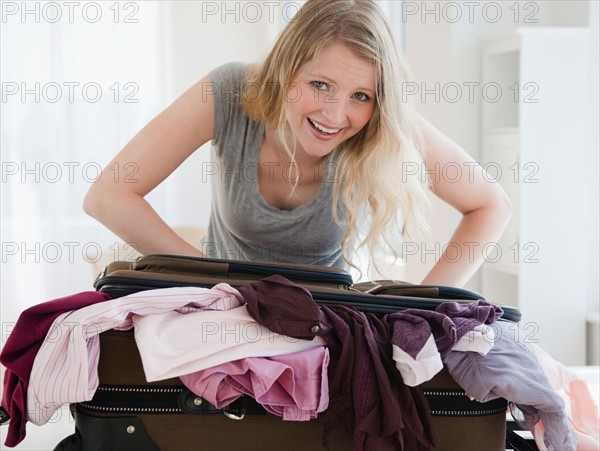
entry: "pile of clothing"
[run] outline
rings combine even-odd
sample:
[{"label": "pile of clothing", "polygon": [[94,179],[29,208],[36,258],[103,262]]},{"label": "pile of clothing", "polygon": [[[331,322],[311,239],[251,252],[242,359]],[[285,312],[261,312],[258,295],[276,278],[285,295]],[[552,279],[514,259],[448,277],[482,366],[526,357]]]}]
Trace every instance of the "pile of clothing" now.
[{"label": "pile of clothing", "polygon": [[280,276],[272,276],[236,289],[222,282],[212,288],[182,287],[148,290],[115,299],[102,292],[83,292],[33,306],[22,313],[0,355],[0,362],[6,367],[2,403],[4,418],[11,417],[5,445],[15,446],[25,438],[25,423],[45,424],[63,404],[90,401],[98,388],[99,334],[110,329],[134,331],[147,382],[178,377],[189,390],[222,409],[243,395],[254,397],[266,410],[288,421],[308,421],[322,414],[326,424],[325,435],[340,423],[353,433],[355,449],[434,449],[436,436],[421,385],[445,367],[471,398],[484,402],[501,397],[521,411],[540,449],[570,449],[598,444],[598,415],[586,385],[538,347],[521,341],[517,325],[501,320],[502,308],[482,300],[470,303],[444,302],[434,311],[412,309],[382,316],[366,313],[347,306],[317,306],[308,290]]}]

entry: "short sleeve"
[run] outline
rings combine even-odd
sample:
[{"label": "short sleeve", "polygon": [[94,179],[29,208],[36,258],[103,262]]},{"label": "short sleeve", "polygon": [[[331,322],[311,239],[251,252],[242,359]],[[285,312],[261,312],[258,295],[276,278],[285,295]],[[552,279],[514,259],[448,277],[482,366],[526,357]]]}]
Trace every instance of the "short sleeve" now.
[{"label": "short sleeve", "polygon": [[240,104],[242,89],[242,84],[248,68],[248,64],[237,62],[229,62],[214,69],[209,73],[211,84],[207,92],[214,94],[214,137],[212,141],[212,145],[219,149],[219,144],[231,123],[234,123],[240,116],[244,114]]}]

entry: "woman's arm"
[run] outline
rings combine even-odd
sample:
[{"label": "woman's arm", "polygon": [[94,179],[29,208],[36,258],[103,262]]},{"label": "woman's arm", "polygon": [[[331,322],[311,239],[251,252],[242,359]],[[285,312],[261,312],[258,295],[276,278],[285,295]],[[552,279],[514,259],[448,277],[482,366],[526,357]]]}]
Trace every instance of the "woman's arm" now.
[{"label": "woman's arm", "polygon": [[206,76],[180,96],[176,101],[144,127],[117,155],[106,168],[120,168],[116,171],[105,169],[100,177],[90,188],[84,200],[84,211],[102,223],[122,239],[135,247],[141,254],[162,253],[202,256],[201,252],[178,236],[160,217],[144,198],[151,191],[165,179],[188,157],[198,148],[214,137],[214,100],[212,95],[207,95],[210,78]]},{"label": "woman's arm", "polygon": [[[436,176],[431,178],[433,193],[462,213],[463,217],[450,240],[451,246],[446,246],[446,250],[423,280],[422,284],[433,284],[453,286],[463,286],[476,271],[484,260],[483,249],[486,243],[496,242],[504,230],[511,216],[511,202],[499,184],[484,175],[484,170],[459,146],[443,134],[427,121],[421,118],[421,123],[426,153],[425,162],[428,171]],[[444,167],[453,168],[445,165],[452,165],[461,169],[461,176],[455,178],[451,169],[447,172],[450,176],[444,177]]]}]

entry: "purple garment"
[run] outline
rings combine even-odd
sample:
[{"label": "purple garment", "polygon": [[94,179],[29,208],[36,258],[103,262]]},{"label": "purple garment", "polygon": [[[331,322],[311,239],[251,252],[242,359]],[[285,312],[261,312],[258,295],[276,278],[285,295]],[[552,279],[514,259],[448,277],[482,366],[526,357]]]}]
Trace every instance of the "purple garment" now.
[{"label": "purple garment", "polygon": [[414,309],[408,309],[401,312],[387,315],[387,320],[393,329],[392,343],[414,358],[419,354],[431,334],[433,334],[437,348],[442,357],[447,354],[461,337],[479,325],[484,324],[490,324],[497,320],[503,313],[501,308],[485,301],[481,300],[471,303],[445,302],[441,304],[433,311]]},{"label": "purple garment", "polygon": [[[454,323],[456,327],[456,341],[460,340],[464,335],[471,331],[476,327],[482,324],[492,324],[502,316],[503,312],[502,308],[483,300],[469,303],[449,302],[445,302],[439,305],[435,311],[443,314],[449,317]],[[444,355],[449,351],[443,352],[439,351]]]},{"label": "purple garment", "polygon": [[354,432],[354,450],[371,449],[434,449],[436,440],[428,404],[420,387],[409,387],[403,382],[392,358],[392,343],[403,345],[416,356],[432,333],[441,356],[445,355],[462,336],[478,325],[495,321],[503,312],[500,308],[483,301],[466,304],[451,302],[440,304],[438,312],[412,309],[380,318],[345,306],[318,307],[307,290],[280,276],[273,276],[239,289],[247,301],[250,314],[257,322],[278,333],[298,338],[310,339],[316,335],[324,337],[331,354],[331,361],[329,374],[330,406],[325,414],[326,434],[339,422],[343,422],[348,430]]},{"label": "purple garment", "polygon": [[6,446],[13,447],[20,443],[27,435],[25,430],[27,414],[26,408],[27,402],[27,392],[32,366],[38,351],[47,335],[49,329],[57,317],[66,312],[111,299],[109,295],[104,293],[88,291],[42,303],[29,308],[21,313],[0,355],[0,361],[6,368],[3,391],[2,406],[11,417],[5,441]]},{"label": "purple garment", "polygon": [[393,330],[392,337],[392,343],[415,359],[424,347],[429,337],[433,335],[438,352],[451,349],[452,345],[457,341],[456,327],[453,321],[445,315],[433,311],[429,311],[410,309],[399,313],[389,314],[387,320]]},{"label": "purple garment", "polygon": [[330,401],[328,410],[324,413],[326,426],[325,437],[340,422],[344,422],[348,430],[354,432],[354,449],[359,450],[433,449],[435,442],[434,429],[427,402],[420,387],[406,387],[392,359],[391,334],[386,321],[345,306],[318,307],[309,292],[281,276],[271,276],[261,281],[253,283],[239,289],[243,296],[248,298],[248,309],[252,317],[260,324],[275,332],[298,338],[310,339],[318,334],[324,338],[330,351],[329,382]]},{"label": "purple garment", "polygon": [[331,330],[325,338],[331,354],[330,373],[330,408],[325,412],[326,434],[341,420],[348,430],[353,431],[354,450],[360,450],[435,449],[436,438],[428,404],[420,387],[409,387],[404,384],[392,359],[390,332],[386,322],[372,314],[363,313],[345,306],[321,307],[331,326]]},{"label": "purple garment", "polygon": [[195,394],[207,400],[219,408],[225,407],[243,395],[251,396],[268,411],[288,421],[309,421],[328,408],[329,395],[327,371],[329,360],[329,351],[324,347],[319,347],[284,355],[269,357],[253,357],[229,362],[187,375],[179,377],[183,384]]},{"label": "purple garment", "polygon": [[576,450],[576,438],[568,420],[563,399],[555,392],[535,356],[522,340],[522,334],[516,325],[502,321],[494,324],[495,338],[494,345],[487,354],[483,356],[474,352],[449,352],[445,358],[444,362],[453,378],[465,391],[470,396],[481,402],[485,402],[501,397],[516,404],[523,412],[531,427],[540,419],[548,422],[545,432],[544,441],[549,450]]}]

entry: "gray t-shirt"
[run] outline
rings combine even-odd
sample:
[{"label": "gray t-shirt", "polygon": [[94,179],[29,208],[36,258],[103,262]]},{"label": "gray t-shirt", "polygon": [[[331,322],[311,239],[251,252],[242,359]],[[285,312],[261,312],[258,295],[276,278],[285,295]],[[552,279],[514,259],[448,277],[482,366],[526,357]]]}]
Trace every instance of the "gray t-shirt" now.
[{"label": "gray t-shirt", "polygon": [[[335,153],[330,157],[321,186],[316,196],[307,203],[291,211],[281,210],[268,204],[260,192],[258,182],[258,156],[264,133],[264,124],[250,120],[239,103],[242,83],[249,65],[241,63],[228,63],[215,69],[210,73],[211,83],[210,91],[214,92],[215,114],[215,127],[211,153],[212,161],[210,169],[213,196],[210,221],[207,234],[200,244],[200,250],[209,257],[237,260],[251,261],[316,264],[346,268],[341,252],[340,245],[344,229],[336,224],[332,216],[333,179],[335,172]],[[286,169],[272,165],[273,171]]]}]

